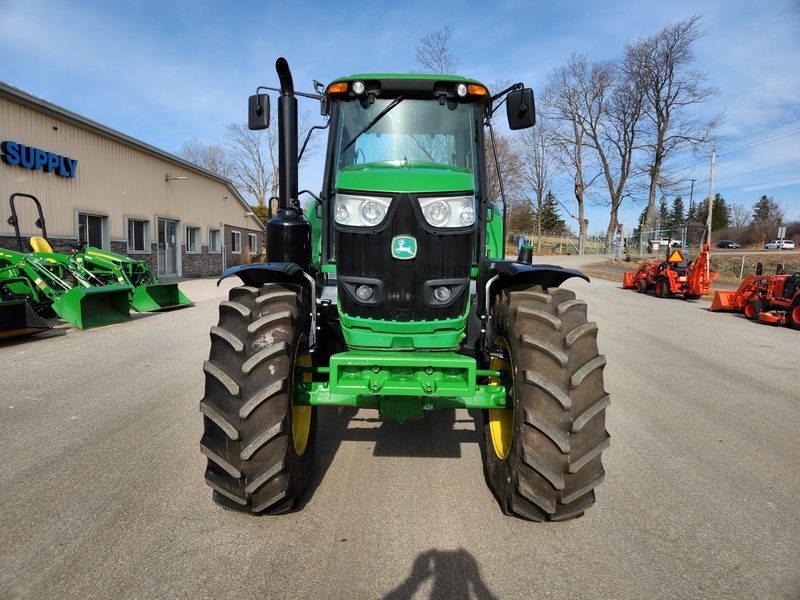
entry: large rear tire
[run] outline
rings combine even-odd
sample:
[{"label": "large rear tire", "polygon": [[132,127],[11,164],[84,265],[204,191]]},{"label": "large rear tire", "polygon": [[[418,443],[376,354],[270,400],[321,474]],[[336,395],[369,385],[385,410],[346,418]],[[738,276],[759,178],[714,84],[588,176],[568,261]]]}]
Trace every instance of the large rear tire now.
[{"label": "large rear tire", "polygon": [[205,394],[200,403],[204,424],[200,450],[209,458],[204,479],[213,490],[213,500],[227,508],[254,513],[279,513],[297,507],[311,477],[315,445],[316,410],[311,406],[293,406],[295,366],[310,366],[310,354],[298,354],[310,327],[309,304],[302,290],[276,284],[267,284],[260,289],[246,286],[231,289],[228,300],[220,304],[218,326],[212,327],[210,357],[203,367],[206,377]]},{"label": "large rear tire", "polygon": [[513,405],[511,409],[485,411],[485,445],[487,478],[505,513],[533,521],[562,520],[581,516],[595,501],[595,488],[605,478],[600,456],[609,444],[609,436],[605,428],[605,410],[610,401],[603,384],[604,357],[598,354],[596,340],[597,326],[587,321],[586,303],[575,299],[574,292],[559,288],[543,291],[540,285],[528,289],[501,293],[493,313],[496,339],[507,351],[506,369],[510,372],[513,383]]},{"label": "large rear tire", "polygon": [[796,297],[787,312],[787,323],[791,328],[796,330],[800,330],[800,297]]}]

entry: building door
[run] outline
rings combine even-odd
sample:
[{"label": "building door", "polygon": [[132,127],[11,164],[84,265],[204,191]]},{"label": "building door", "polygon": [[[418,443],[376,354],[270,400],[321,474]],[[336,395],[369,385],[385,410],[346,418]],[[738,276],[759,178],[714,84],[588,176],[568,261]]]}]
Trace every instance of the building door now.
[{"label": "building door", "polygon": [[93,215],[82,213],[78,213],[78,240],[96,248],[104,248],[103,239],[103,217],[97,215]]},{"label": "building door", "polygon": [[176,276],[178,272],[177,268],[178,264],[178,250],[179,246],[176,233],[177,231],[177,222],[168,220],[158,219],[158,276]]}]

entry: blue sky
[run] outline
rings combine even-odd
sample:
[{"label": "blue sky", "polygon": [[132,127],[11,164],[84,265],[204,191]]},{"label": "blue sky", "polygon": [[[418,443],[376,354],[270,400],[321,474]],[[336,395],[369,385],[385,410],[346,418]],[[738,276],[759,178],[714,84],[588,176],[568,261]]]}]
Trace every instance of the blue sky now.
[{"label": "blue sky", "polygon": [[[594,61],[620,57],[625,43],[694,14],[702,14],[707,35],[696,44],[696,65],[721,92],[717,98],[703,106],[701,116],[725,113],[724,137],[717,151],[714,191],[721,193],[728,203],[751,207],[765,193],[786,207],[789,220],[800,220],[800,2],[796,0],[684,0],[552,1],[498,0],[493,3],[472,1],[338,2],[282,1],[278,2],[135,0],[114,3],[107,0],[0,0],[1,80],[62,107],[173,154],[193,136],[208,144],[222,142],[226,123],[245,121],[247,97],[260,85],[277,86],[274,65],[278,55],[288,58],[297,90],[312,92],[311,79],[326,83],[339,76],[359,72],[415,71],[414,50],[421,37],[449,25],[455,32],[449,48],[461,61],[461,74],[491,83],[499,80],[522,81],[538,92],[554,69],[565,64],[572,52],[585,54]],[[694,179],[694,201],[708,196],[710,157],[681,160],[688,181],[682,197],[688,206],[690,179]],[[607,208],[597,205],[587,206],[591,234],[604,230],[608,222]],[[301,173],[300,188],[320,189],[320,162],[312,161]],[[629,204],[621,213],[626,226],[634,226],[643,204]],[[556,195],[567,204],[572,202],[569,187],[556,188]],[[301,110],[317,111],[313,101],[301,101]]]}]

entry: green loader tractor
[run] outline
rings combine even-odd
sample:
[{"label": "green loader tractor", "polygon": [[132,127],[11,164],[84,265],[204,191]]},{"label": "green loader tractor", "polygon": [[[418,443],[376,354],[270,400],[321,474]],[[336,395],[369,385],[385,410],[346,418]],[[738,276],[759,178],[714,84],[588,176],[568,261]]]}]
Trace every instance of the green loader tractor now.
[{"label": "green loader tractor", "polygon": [[[506,514],[534,521],[561,520],[580,516],[595,502],[595,489],[605,476],[600,456],[610,442],[605,427],[604,357],[597,352],[597,326],[587,320],[587,305],[560,284],[572,277],[588,278],[576,270],[532,263],[530,255],[504,259],[504,218],[488,194],[485,134],[497,107],[504,103],[511,130],[534,126],[534,93],[519,83],[493,96],[479,81],[448,75],[367,74],[340,78],[313,93],[296,93],[287,60],[279,58],[276,67],[280,88],[259,87],[248,105],[250,129],[265,129],[269,125],[270,97],[262,89],[279,92],[279,208],[267,225],[267,262],[231,267],[220,278],[237,275],[242,281],[220,305],[218,324],[212,327],[209,359],[204,363],[205,391],[199,407],[205,421],[200,450],[208,458],[205,478],[218,505],[259,515],[280,513],[297,507],[312,476],[317,408],[344,406],[375,409],[381,418],[405,422],[437,409],[481,409],[484,419],[486,480]],[[318,100],[329,132],[322,190],[305,212],[298,201],[298,148],[297,95]]]},{"label": "green loader tractor", "polygon": [[193,303],[179,288],[177,282],[159,283],[149,266],[143,261],[134,260],[122,255],[89,246],[75,253],[75,259],[95,276],[110,282],[115,279],[120,283],[128,285],[131,291],[130,304],[137,312],[152,312],[188,306]]},{"label": "green loader tractor", "polygon": [[[0,249],[0,294],[4,303],[22,300],[29,304],[40,317],[47,318],[57,315],[78,328],[84,329],[130,320],[128,297],[129,287],[120,285],[94,285],[90,277],[83,271],[66,255],[44,252],[24,253]],[[31,323],[28,312],[17,309],[17,313],[7,312],[8,318],[17,320],[8,322],[8,330],[26,327]]]},{"label": "green loader tractor", "polygon": [[30,304],[25,299],[17,299],[0,284],[0,339],[14,337],[37,334],[52,329],[49,323],[35,312]]},{"label": "green loader tractor", "polygon": [[7,221],[14,227],[19,251],[24,251],[15,202],[16,197],[25,197],[34,202],[38,215],[35,225],[42,231],[42,236],[35,236],[28,239],[28,244],[35,255],[40,256],[57,257],[59,262],[69,262],[74,271],[78,272],[83,280],[94,286],[112,286],[123,285],[128,286],[130,295],[130,304],[137,312],[151,312],[187,306],[193,304],[179,288],[177,282],[159,283],[149,266],[143,261],[138,261],[122,255],[78,243],[74,244],[69,255],[54,253],[47,237],[46,224],[41,205],[37,198],[29,194],[15,193],[10,196],[9,200],[11,215]]}]

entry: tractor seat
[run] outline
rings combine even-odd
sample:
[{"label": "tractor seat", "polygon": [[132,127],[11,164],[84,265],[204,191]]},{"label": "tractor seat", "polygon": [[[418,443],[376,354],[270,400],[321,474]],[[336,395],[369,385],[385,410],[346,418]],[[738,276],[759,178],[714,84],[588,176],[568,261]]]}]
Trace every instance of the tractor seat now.
[{"label": "tractor seat", "polygon": [[30,244],[34,252],[53,253],[53,249],[47,240],[42,237],[35,236],[30,238]]},{"label": "tractor seat", "polygon": [[800,273],[795,273],[791,276],[787,276],[784,283],[783,292],[783,297],[787,299],[791,299],[794,295],[798,287],[800,287]]}]

